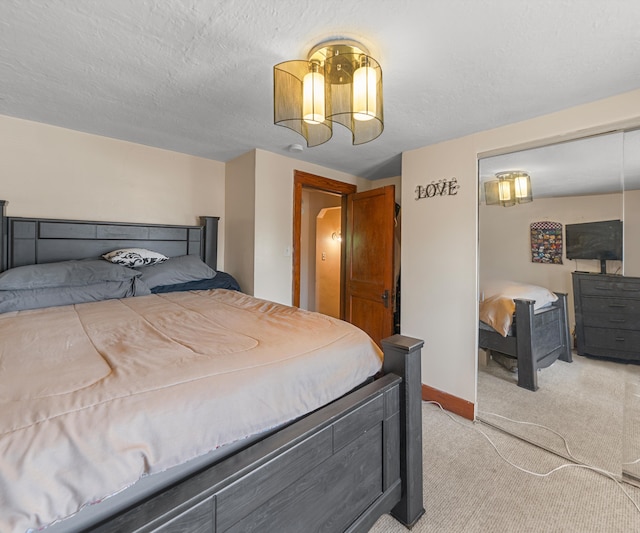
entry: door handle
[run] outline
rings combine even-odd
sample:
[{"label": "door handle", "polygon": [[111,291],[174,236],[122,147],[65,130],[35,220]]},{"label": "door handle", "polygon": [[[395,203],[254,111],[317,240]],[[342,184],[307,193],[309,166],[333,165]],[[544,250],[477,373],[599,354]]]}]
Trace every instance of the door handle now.
[{"label": "door handle", "polygon": [[382,299],[384,303],[385,308],[388,308],[389,306],[389,291],[387,290],[385,290],[381,296]]}]

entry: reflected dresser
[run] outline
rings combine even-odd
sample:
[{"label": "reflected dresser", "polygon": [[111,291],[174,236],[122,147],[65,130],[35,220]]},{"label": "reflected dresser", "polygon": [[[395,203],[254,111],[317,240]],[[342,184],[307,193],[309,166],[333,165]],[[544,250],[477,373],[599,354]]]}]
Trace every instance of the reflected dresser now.
[{"label": "reflected dresser", "polygon": [[615,275],[578,272],[572,272],[576,328],[577,354],[640,362],[640,278]]}]

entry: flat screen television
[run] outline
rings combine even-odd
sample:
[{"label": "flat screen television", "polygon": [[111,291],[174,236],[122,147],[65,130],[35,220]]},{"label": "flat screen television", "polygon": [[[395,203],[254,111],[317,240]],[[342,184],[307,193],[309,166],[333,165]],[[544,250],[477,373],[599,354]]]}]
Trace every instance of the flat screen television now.
[{"label": "flat screen television", "polygon": [[623,260],[622,220],[609,220],[575,224],[567,224],[565,229],[566,239],[566,259],[586,259],[599,260],[601,264],[601,273],[606,273],[606,260]]}]

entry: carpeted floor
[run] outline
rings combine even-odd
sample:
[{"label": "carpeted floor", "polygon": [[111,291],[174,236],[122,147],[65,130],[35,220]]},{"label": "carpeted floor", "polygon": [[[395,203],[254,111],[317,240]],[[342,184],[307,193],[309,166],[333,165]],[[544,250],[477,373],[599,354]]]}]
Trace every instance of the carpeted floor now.
[{"label": "carpeted floor", "polygon": [[640,482],[640,383],[627,381],[625,389],[625,397],[623,431],[623,474],[632,476],[636,482]]},{"label": "carpeted floor", "polygon": [[539,388],[535,393],[517,386],[517,375],[510,372],[492,359],[487,366],[480,366],[478,374],[478,418],[569,458],[562,438],[550,430],[527,424],[518,424],[502,417],[546,426],[566,438],[571,455],[579,461],[605,469],[618,475],[622,475],[622,464],[632,453],[630,443],[627,450],[623,443],[639,431],[630,421],[640,416],[640,401],[633,405],[628,400],[633,396],[627,393],[628,384],[640,384],[640,366],[621,364],[609,361],[586,358],[574,354],[572,363],[557,361],[549,367],[539,371],[538,380]]},{"label": "carpeted floor", "polygon": [[[425,514],[412,529],[412,533],[440,532],[445,533],[515,532],[610,533],[640,531],[640,512],[614,481],[588,470],[574,467],[563,468],[547,477],[538,477],[518,470],[503,460],[489,442],[477,430],[481,430],[493,440],[497,449],[509,460],[525,469],[538,472],[547,472],[566,463],[563,459],[483,424],[470,422],[454,415],[449,415],[433,405],[423,403],[423,449]],[[382,516],[369,533],[406,533],[406,529],[389,516]],[[640,489],[623,485],[636,502],[640,502]]]}]

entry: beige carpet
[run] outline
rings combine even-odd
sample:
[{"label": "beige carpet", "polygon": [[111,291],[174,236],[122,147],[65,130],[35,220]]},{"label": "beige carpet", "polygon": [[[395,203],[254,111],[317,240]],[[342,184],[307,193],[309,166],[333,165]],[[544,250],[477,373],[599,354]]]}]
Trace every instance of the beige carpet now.
[{"label": "beige carpet", "polygon": [[[573,363],[558,361],[538,373],[538,391],[532,392],[517,386],[517,376],[491,359],[486,367],[480,367],[478,374],[478,418],[569,458],[562,438],[549,430],[526,424],[517,424],[499,416],[545,426],[566,438],[571,454],[579,461],[605,469],[618,475],[622,474],[624,436],[633,432],[631,425],[624,431],[624,419],[632,414],[629,408],[625,409],[627,383],[640,383],[640,366],[621,364],[609,361],[586,358],[574,354]],[[629,456],[630,450],[625,455],[625,459]]]},{"label": "beige carpet", "polygon": [[[502,460],[486,439],[472,428],[482,429],[494,442],[496,446],[508,459],[526,469],[545,472],[566,463],[563,459],[492,428],[453,416],[458,424],[433,405],[423,404],[423,446],[425,514],[412,529],[413,533],[437,532],[456,533],[504,532],[621,533],[640,531],[640,513],[614,481],[583,469],[565,468],[547,477],[541,478],[519,471]],[[389,516],[382,516],[369,533],[406,533],[406,529]],[[624,485],[636,502],[640,502],[640,489]]]},{"label": "beige carpet", "polygon": [[623,431],[623,473],[632,477],[635,481],[640,482],[640,383],[627,381],[625,389],[625,397]]}]

